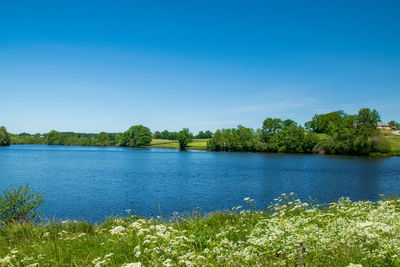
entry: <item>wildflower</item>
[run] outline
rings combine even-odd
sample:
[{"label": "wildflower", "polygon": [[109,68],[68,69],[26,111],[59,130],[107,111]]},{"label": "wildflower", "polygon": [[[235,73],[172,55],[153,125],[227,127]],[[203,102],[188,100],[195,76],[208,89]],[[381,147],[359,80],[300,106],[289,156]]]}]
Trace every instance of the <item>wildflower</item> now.
[{"label": "wildflower", "polygon": [[8,256],[6,256],[2,259],[0,259],[0,264],[9,264],[12,258],[11,257],[7,255]]},{"label": "wildflower", "polygon": [[123,235],[126,234],[122,232],[125,231],[126,228],[123,226],[117,226],[113,228],[110,231],[111,234],[114,235]]},{"label": "wildflower", "polygon": [[136,262],[134,263],[128,263],[121,266],[122,267],[141,267],[142,266],[141,262]]}]

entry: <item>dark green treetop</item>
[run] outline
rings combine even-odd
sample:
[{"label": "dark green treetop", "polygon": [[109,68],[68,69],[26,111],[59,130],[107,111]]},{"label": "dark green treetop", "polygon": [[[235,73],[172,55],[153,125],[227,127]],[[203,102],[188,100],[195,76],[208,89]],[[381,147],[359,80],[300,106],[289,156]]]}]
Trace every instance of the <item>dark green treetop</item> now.
[{"label": "dark green treetop", "polygon": [[9,146],[11,143],[11,139],[9,134],[4,126],[1,126],[0,129],[0,146]]},{"label": "dark green treetop", "polygon": [[185,150],[187,146],[192,140],[192,134],[190,133],[188,128],[184,128],[178,133],[178,137],[179,145],[181,150]]},{"label": "dark green treetop", "polygon": [[146,127],[142,125],[136,125],[131,127],[125,132],[124,132],[121,138],[120,145],[126,147],[144,147],[150,145],[152,140],[152,134],[149,128]]}]

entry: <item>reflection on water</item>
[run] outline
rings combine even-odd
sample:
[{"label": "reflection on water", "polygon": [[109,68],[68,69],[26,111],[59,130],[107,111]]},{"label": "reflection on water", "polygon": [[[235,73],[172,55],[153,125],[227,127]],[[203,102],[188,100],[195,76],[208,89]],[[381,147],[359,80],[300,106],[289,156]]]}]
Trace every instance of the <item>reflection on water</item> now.
[{"label": "reflection on water", "polygon": [[94,221],[100,221],[111,215],[123,215],[126,209],[131,209],[133,213],[145,216],[159,216],[159,205],[164,216],[170,214],[174,211],[189,212],[199,207],[206,212],[226,209],[243,204],[243,198],[248,196],[255,199],[259,208],[267,206],[274,198],[282,193],[295,192],[300,199],[307,200],[309,196],[321,202],[335,201],[342,196],[347,196],[354,200],[378,200],[379,194],[392,195],[400,195],[400,158],[380,158],[306,155],[239,153],[223,153],[198,151],[184,152],[168,149],[142,149],[25,145],[17,145],[0,149],[0,190],[4,190],[8,185],[29,183],[32,187],[45,193],[46,201],[43,210],[47,217],[83,219]]}]

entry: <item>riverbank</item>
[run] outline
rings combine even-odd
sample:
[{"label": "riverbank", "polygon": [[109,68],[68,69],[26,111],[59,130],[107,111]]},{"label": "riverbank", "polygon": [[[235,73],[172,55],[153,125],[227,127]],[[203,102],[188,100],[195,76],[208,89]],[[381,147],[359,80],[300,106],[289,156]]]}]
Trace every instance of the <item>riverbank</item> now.
[{"label": "riverbank", "polygon": [[[387,153],[371,153],[370,157],[371,156],[379,157],[383,157],[400,156],[400,136],[387,132],[383,132],[384,136],[390,145],[391,147],[391,151]],[[164,148],[168,148],[179,149],[179,144],[178,140],[158,139],[152,139],[151,146],[148,147]],[[209,139],[193,139],[193,141],[188,145],[187,149],[192,150],[207,150],[207,143]],[[320,139],[323,139],[327,137],[326,134],[317,134]]]},{"label": "riverbank", "polygon": [[110,219],[99,226],[81,222],[66,222],[36,226],[31,224],[13,224],[0,227],[0,266],[20,265],[29,266],[103,266],[196,266],[200,265],[219,266],[271,266],[275,265],[282,266],[348,266],[352,264],[361,264],[365,266],[400,266],[400,200],[395,199],[372,202],[365,201],[353,202],[343,199],[324,208],[317,207],[310,203],[302,203],[291,196],[282,195],[271,208],[271,212],[251,210],[253,203],[251,199],[246,199],[245,209],[238,207],[228,212],[219,212],[205,217],[196,211],[190,218],[175,217],[170,220],[138,218],[134,216]]}]

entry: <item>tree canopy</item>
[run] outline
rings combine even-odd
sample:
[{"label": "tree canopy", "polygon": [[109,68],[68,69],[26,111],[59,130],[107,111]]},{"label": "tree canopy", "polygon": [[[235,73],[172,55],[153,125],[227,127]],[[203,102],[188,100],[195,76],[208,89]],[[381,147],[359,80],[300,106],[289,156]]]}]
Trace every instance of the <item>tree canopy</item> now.
[{"label": "tree canopy", "polygon": [[0,129],[0,146],[8,146],[12,143],[11,142],[10,134],[9,134],[4,126],[1,126]]},{"label": "tree canopy", "polygon": [[350,115],[341,110],[324,114],[315,114],[311,121],[305,124],[307,131],[301,126],[294,121],[289,119],[285,120],[278,118],[266,118],[262,124],[262,128],[256,131],[239,125],[237,128],[217,130],[207,144],[208,149],[216,151],[256,151],[275,152],[298,153],[351,154],[364,155],[373,152],[380,152],[385,153],[390,150],[390,145],[385,138],[379,136],[379,131],[376,124],[380,121],[379,113],[375,110],[364,108],[359,111],[357,115]]},{"label": "tree canopy", "polygon": [[125,131],[122,135],[120,143],[121,146],[130,147],[144,147],[150,145],[152,140],[152,134],[149,128],[146,127],[142,125],[131,126],[126,132]]},{"label": "tree canopy", "polygon": [[192,140],[192,134],[190,133],[188,128],[183,128],[178,134],[178,138],[180,149],[181,150],[185,150],[187,146]]}]

